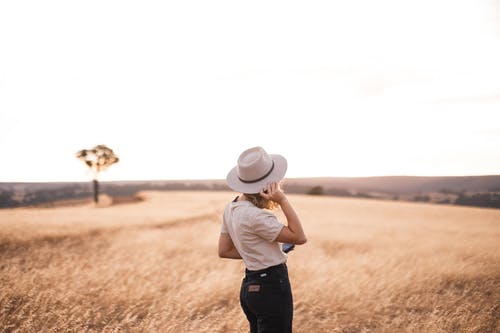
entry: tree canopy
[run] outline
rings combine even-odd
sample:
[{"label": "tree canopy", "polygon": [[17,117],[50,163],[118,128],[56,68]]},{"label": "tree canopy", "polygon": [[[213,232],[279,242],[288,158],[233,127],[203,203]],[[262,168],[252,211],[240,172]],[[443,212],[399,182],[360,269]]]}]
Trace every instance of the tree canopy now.
[{"label": "tree canopy", "polygon": [[81,150],[76,153],[76,157],[81,160],[89,167],[93,174],[93,179],[97,179],[98,175],[101,171],[106,170],[110,166],[118,162],[119,160],[118,156],[116,156],[112,149],[102,144],[98,145],[91,149],[85,149]]}]

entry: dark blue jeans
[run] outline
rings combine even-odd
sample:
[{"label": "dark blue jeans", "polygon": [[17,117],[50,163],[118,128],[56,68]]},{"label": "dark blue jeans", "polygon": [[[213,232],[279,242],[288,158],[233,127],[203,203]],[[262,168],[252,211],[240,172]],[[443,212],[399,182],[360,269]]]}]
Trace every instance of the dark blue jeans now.
[{"label": "dark blue jeans", "polygon": [[293,301],[287,268],[285,264],[281,264],[257,271],[251,271],[247,270],[241,286],[240,295],[240,300],[241,306],[249,322],[251,333],[292,333],[293,307]]}]

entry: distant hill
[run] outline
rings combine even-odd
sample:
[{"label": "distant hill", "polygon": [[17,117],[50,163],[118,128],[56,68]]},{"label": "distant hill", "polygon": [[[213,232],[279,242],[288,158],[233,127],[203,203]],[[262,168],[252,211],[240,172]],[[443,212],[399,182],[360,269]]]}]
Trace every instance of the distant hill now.
[{"label": "distant hill", "polygon": [[326,189],[331,188],[347,189],[361,191],[371,191],[382,192],[390,194],[422,194],[430,192],[450,191],[455,192],[500,192],[500,175],[492,175],[490,176],[474,176],[452,177],[425,177],[403,176],[370,177],[350,178],[316,178],[290,179],[286,181],[287,185],[295,188],[304,187],[321,186]]},{"label": "distant hill", "polygon": [[[394,200],[432,202],[446,204],[456,204],[500,208],[500,175],[485,176],[441,177],[423,177],[399,176],[347,178],[330,177],[326,178],[293,178],[285,179],[284,188],[287,193],[326,195]],[[52,182],[48,183],[0,183],[0,207],[11,207],[37,205],[59,200],[89,198],[92,194],[92,187],[90,182]],[[172,180],[126,181],[101,182],[101,192],[114,197],[134,196],[138,191],[151,190],[167,191],[172,190],[229,190],[224,180]]]}]

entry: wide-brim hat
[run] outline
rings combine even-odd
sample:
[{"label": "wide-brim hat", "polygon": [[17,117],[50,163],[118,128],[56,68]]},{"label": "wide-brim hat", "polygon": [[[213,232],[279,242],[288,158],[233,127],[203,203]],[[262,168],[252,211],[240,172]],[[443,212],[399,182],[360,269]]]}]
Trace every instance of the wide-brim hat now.
[{"label": "wide-brim hat", "polygon": [[284,178],[287,168],[287,161],[283,156],[275,154],[269,154],[261,147],[255,147],[246,150],[239,156],[236,167],[232,168],[228,174],[226,180],[229,187],[233,190],[238,192],[251,194],[258,193],[265,187],[267,183],[278,182]]}]

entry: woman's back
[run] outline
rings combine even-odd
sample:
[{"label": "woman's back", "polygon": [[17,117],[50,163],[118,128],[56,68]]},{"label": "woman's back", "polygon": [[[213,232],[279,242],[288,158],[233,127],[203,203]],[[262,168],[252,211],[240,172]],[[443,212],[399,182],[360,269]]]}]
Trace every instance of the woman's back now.
[{"label": "woman's back", "polygon": [[278,242],[274,242],[284,226],[284,225],[278,221],[275,215],[268,211],[257,207],[250,202],[245,200],[238,200],[236,199],[226,206],[223,216],[223,221],[221,229],[221,233],[228,233],[246,265],[246,268],[250,270],[259,270],[282,263],[286,261],[286,255],[282,252]]}]

